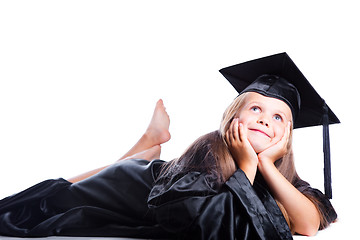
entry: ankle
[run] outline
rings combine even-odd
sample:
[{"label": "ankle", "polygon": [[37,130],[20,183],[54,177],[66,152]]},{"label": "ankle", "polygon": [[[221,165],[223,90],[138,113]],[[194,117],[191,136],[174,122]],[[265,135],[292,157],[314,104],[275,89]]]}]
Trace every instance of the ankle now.
[{"label": "ankle", "polygon": [[146,130],[146,132],[142,135],[141,140],[140,140],[144,147],[149,148],[154,147],[152,146],[158,145],[157,142],[155,135],[150,130]]},{"label": "ankle", "polygon": [[150,147],[152,147],[156,145],[160,145],[170,140],[171,136],[169,131],[164,129],[160,131],[157,129],[148,128],[144,134],[143,133],[142,140]]}]

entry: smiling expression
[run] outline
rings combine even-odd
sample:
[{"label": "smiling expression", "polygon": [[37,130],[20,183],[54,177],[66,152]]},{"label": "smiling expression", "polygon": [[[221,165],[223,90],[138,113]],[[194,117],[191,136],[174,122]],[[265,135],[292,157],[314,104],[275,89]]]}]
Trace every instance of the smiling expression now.
[{"label": "smiling expression", "polygon": [[258,93],[250,92],[245,97],[245,104],[237,111],[236,117],[239,118],[239,122],[243,124],[244,128],[247,132],[247,137],[254,150],[258,153],[277,143],[283,136],[288,122],[292,120],[292,115],[289,106],[284,102],[278,99],[270,97],[267,97]]}]

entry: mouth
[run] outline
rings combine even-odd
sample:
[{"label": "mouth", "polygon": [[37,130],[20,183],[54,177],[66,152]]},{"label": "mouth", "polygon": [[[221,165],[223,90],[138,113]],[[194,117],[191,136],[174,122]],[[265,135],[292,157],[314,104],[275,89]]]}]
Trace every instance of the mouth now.
[{"label": "mouth", "polygon": [[249,130],[263,134],[269,138],[271,138],[267,133],[258,129],[249,129]]}]

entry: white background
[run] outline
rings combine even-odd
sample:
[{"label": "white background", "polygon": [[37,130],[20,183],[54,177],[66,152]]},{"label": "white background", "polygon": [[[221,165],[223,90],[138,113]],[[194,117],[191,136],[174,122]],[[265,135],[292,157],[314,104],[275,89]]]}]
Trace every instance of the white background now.
[{"label": "white background", "polygon": [[[350,217],[360,213],[355,199],[358,195],[357,179],[359,163],[358,145],[360,116],[358,107],[359,101],[357,90],[359,75],[360,38],[358,32],[360,18],[354,1],[254,1],[247,3],[235,1],[112,1],[4,1],[0,2],[0,199],[48,178],[69,177],[114,162],[132,146],[145,130],[151,117],[155,103],[159,98],[163,99],[171,119],[170,130],[173,138],[162,147],[162,159],[169,160],[179,156],[191,142],[201,135],[218,128],[223,110],[238,95],[217,70],[221,68],[256,58],[286,51],[343,123],[330,127],[333,179],[333,203],[339,215],[339,222],[330,228],[328,236],[349,232],[355,224]],[[294,147],[298,175],[323,191],[322,160],[322,127],[295,130]]]}]

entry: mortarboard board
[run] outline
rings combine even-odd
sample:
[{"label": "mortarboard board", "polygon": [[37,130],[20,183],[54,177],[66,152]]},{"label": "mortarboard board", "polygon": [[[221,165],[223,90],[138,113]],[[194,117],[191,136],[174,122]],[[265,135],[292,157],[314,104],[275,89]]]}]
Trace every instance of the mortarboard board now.
[{"label": "mortarboard board", "polygon": [[320,96],[286,53],[281,53],[249,61],[221,69],[220,72],[232,85],[237,90],[239,94],[246,92],[256,92],[269,97],[273,97],[281,100],[288,104],[292,111],[294,123],[293,124],[294,129],[298,128],[323,125],[324,176],[324,180],[325,194],[332,199],[331,180],[330,149],[328,124],[340,123],[339,120]]}]

